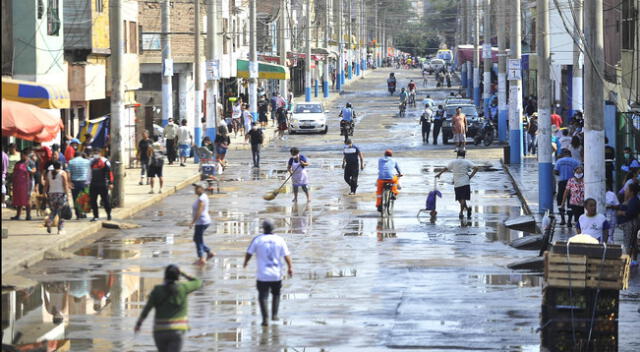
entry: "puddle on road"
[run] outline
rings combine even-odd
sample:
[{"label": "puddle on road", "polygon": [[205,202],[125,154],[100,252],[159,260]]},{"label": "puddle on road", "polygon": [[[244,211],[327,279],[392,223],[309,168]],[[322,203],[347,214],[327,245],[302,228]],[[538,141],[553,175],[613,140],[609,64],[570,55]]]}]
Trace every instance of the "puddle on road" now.
[{"label": "puddle on road", "polygon": [[510,273],[512,274],[478,274],[468,275],[467,278],[474,284],[488,286],[505,286],[528,287],[541,287],[543,280],[542,275]]}]

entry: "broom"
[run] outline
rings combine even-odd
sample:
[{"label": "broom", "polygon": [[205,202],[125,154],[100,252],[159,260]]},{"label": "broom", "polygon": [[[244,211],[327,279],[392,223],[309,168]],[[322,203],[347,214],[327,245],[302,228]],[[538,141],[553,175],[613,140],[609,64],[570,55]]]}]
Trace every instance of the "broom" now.
[{"label": "broom", "polygon": [[264,200],[270,201],[276,198],[284,186],[297,170],[301,166],[299,165],[285,180],[281,185],[281,186],[274,190],[274,191],[266,193],[263,197]]}]

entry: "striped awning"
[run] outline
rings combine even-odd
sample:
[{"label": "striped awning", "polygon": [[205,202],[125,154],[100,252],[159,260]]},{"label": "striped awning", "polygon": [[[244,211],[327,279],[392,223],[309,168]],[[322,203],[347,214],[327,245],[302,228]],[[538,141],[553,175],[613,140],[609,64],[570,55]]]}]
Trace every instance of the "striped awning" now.
[{"label": "striped awning", "polygon": [[[258,62],[259,79],[271,79],[282,80],[289,79],[290,77],[288,68],[280,65],[269,63],[262,62]],[[242,78],[249,78],[249,61],[245,60],[237,59],[237,77]]]},{"label": "striped awning", "polygon": [[41,108],[50,109],[61,109],[70,107],[70,98],[68,90],[57,86],[28,81],[15,80],[6,78],[2,78],[2,98],[9,100],[35,105]]}]

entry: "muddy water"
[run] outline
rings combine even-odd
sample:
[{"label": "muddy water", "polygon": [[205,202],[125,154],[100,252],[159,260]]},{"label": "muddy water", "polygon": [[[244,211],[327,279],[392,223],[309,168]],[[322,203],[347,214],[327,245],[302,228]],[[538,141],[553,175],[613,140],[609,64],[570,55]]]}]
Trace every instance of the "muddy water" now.
[{"label": "muddy water", "polygon": [[[129,220],[143,226],[139,229],[102,231],[97,242],[69,249],[76,255],[71,259],[44,262],[20,274],[39,284],[2,293],[3,343],[19,335],[22,343],[46,339],[60,340],[72,351],[154,351],[150,316],[139,335],[133,335],[133,326],[151,289],[162,281],[162,270],[169,262],[204,280],[204,287],[191,295],[189,312],[190,326],[184,351],[290,351],[467,350],[534,351],[539,349],[540,275],[508,271],[507,264],[536,254],[513,249],[506,244],[524,234],[506,229],[501,222],[522,213],[519,202],[495,158],[476,158],[483,169],[473,181],[473,215],[469,221],[460,222],[449,174],[442,177],[437,185],[444,197],[438,200],[438,215],[434,223],[422,222],[416,215],[424,206],[426,194],[434,188],[434,173],[443,167],[452,153],[444,148],[418,145],[419,136],[407,135],[416,120],[393,118],[394,106],[385,95],[352,96],[348,99],[357,106],[371,100],[381,108],[359,120],[355,138],[366,156],[366,169],[361,173],[359,194],[351,197],[342,179],[340,136],[294,136],[265,148],[261,170],[248,169],[249,156],[240,152],[229,155],[231,163],[221,188],[225,194],[211,196],[212,225],[207,231],[206,242],[218,255],[204,267],[192,266],[196,252],[187,226],[194,197],[191,190],[184,190]],[[242,269],[243,252],[264,218],[272,218],[293,254],[295,277],[284,281],[281,322],[264,329],[260,327],[256,302],[254,262],[249,269]],[[375,211],[373,189],[377,156],[386,148],[393,147],[404,174],[401,193],[392,219],[380,219]],[[312,162],[310,169],[313,202],[292,204],[290,188],[271,202],[263,201],[262,194],[278,186],[285,176],[286,151],[295,144]],[[621,352],[639,345],[631,335],[637,323],[638,281],[634,279],[630,290],[622,295],[620,333]]]}]

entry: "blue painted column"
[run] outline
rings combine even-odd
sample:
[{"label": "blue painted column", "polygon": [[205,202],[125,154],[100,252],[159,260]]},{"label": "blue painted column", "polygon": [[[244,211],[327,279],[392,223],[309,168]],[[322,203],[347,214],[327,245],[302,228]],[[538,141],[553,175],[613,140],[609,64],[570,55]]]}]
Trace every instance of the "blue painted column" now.
[{"label": "blue painted column", "polygon": [[479,67],[474,67],[473,70],[473,100],[476,107],[480,107],[481,92],[480,91],[480,71]]},{"label": "blue painted column", "polygon": [[347,69],[348,71],[348,78],[350,81],[353,77],[353,68],[351,64],[351,62],[349,62],[348,65]]},{"label": "blue painted column", "polygon": [[471,62],[467,62],[467,92],[466,97],[470,99],[472,99],[473,95],[473,71],[472,64]]},{"label": "blue painted column", "polygon": [[361,75],[360,74],[360,62],[358,61],[356,61],[355,74],[357,76]]},{"label": "blue painted column", "polygon": [[311,87],[307,86],[305,88],[305,102],[310,102],[311,100]]},{"label": "blue painted column", "polygon": [[365,58],[363,59],[362,60],[362,64],[361,62],[362,70],[365,71],[367,70],[367,59]]},{"label": "blue painted column", "polygon": [[318,96],[318,92],[319,86],[318,79],[314,79],[314,97],[317,98]]},{"label": "blue painted column", "polygon": [[329,96],[329,84],[327,80],[325,79],[323,82],[323,96],[324,98],[328,98]]}]

